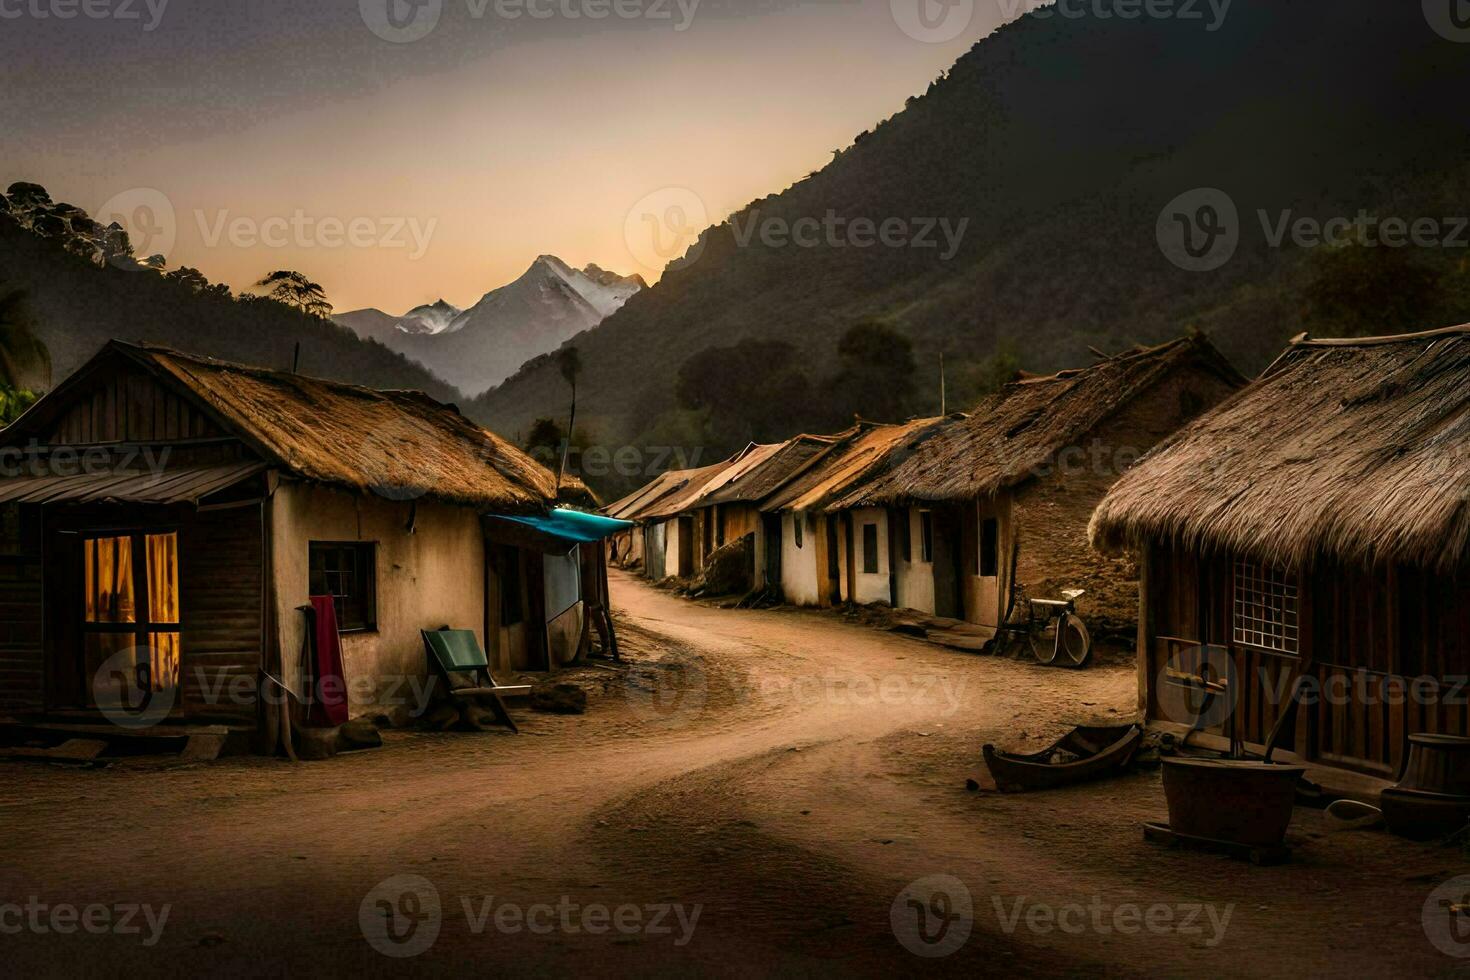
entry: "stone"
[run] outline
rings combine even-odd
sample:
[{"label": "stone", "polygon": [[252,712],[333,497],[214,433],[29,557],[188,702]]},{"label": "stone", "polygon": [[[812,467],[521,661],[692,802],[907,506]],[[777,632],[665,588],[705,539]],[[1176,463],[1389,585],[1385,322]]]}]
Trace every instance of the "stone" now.
[{"label": "stone", "polygon": [[536,685],[530,693],[530,705],[533,710],[559,714],[583,714],[587,709],[587,694],[583,689],[575,685],[566,683],[543,682]]}]

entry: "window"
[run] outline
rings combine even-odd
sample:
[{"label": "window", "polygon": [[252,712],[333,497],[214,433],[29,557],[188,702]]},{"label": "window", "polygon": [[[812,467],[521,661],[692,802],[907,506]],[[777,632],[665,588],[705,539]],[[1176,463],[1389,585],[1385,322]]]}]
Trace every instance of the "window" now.
[{"label": "window", "polygon": [[905,562],[912,562],[912,540],[911,513],[905,509],[902,513],[899,523],[899,545],[901,558]]},{"label": "window", "polygon": [[998,573],[998,518],[984,518],[981,524],[980,544],[978,560],[979,564],[979,576],[984,577],[996,577]]},{"label": "window", "polygon": [[145,697],[178,687],[181,667],[178,534],[174,533],[114,533],[104,536],[82,536],[84,583],[82,634],[86,674],[95,679],[88,692],[98,707],[113,707],[128,703],[140,693]]},{"label": "window", "polygon": [[1295,656],[1299,653],[1298,590],[1295,576],[1285,570],[1239,559],[1235,564],[1233,599],[1233,638],[1236,643]]},{"label": "window", "polygon": [[874,523],[864,523],[863,528],[863,574],[878,574],[878,526]]},{"label": "window", "polygon": [[792,518],[795,547],[799,549],[803,548],[803,516],[799,514],[792,514]]},{"label": "window", "polygon": [[523,622],[524,597],[522,593],[521,558],[519,550],[512,546],[500,546],[497,567],[500,579],[500,617],[502,626],[512,626]]},{"label": "window", "polygon": [[311,542],[309,546],[309,589],[313,596],[329,595],[333,597],[340,631],[369,631],[377,629],[375,544],[371,542]]}]

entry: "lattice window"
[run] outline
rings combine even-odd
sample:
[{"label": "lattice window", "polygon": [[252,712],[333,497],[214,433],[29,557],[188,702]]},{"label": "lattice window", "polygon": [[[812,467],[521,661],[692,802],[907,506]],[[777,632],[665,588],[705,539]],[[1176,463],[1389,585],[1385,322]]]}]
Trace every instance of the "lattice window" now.
[{"label": "lattice window", "polygon": [[1299,590],[1295,576],[1287,570],[1239,559],[1235,564],[1233,607],[1233,636],[1236,643],[1295,656],[1299,654]]}]

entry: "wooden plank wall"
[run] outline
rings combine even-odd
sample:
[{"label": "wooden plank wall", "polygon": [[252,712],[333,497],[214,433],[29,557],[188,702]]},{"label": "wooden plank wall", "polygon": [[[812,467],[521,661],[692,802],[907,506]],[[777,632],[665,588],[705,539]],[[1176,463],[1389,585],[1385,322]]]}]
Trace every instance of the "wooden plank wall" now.
[{"label": "wooden plank wall", "polygon": [[42,567],[39,560],[16,557],[0,557],[0,710],[27,712],[42,710],[44,699],[44,612]]},{"label": "wooden plank wall", "polygon": [[[183,706],[189,718],[217,717],[251,723],[256,719],[255,696],[239,699],[229,696],[232,685],[255,692],[262,655],[262,539],[260,511],[255,506],[199,513],[180,532],[180,587],[182,611],[182,660],[184,675]],[[243,677],[249,682],[232,680]]]},{"label": "wooden plank wall", "polygon": [[137,369],[126,369],[98,377],[90,390],[77,393],[76,402],[54,425],[46,437],[52,444],[83,445],[113,442],[168,442],[225,436],[218,426],[187,401],[159,385],[149,374]]}]

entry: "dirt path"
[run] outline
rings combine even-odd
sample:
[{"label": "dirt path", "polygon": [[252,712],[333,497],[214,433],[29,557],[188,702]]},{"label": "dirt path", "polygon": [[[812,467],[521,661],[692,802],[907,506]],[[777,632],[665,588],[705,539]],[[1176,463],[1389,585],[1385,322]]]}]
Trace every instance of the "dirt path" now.
[{"label": "dirt path", "polygon": [[[1164,809],[1156,773],[1026,798],[965,791],[983,742],[1040,745],[1075,721],[1128,717],[1136,683],[1127,668],[1068,673],[960,654],[809,613],[720,610],[677,599],[616,575],[614,588],[634,669],[599,672],[588,716],[568,719],[520,712],[524,735],[391,733],[384,749],[301,766],[252,758],[176,767],[120,765],[97,773],[1,764],[0,952],[8,974],[353,972],[787,975],[997,972],[1020,975],[1302,975],[1343,970],[1369,975],[1436,975],[1470,964],[1436,950],[1422,927],[1423,906],[1437,885],[1470,869],[1460,853],[1366,834],[1326,834],[1319,814],[1299,810],[1292,831],[1303,844],[1293,865],[1266,869],[1144,845],[1137,825]],[[931,946],[912,936],[933,885],[901,891],[940,874],[952,904],[924,908]],[[105,932],[98,923],[145,904],[161,927],[134,913],[138,933]],[[70,906],[97,906],[93,927],[59,935]]]}]

